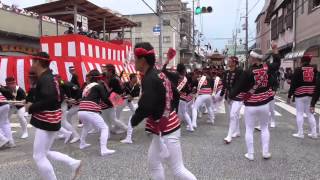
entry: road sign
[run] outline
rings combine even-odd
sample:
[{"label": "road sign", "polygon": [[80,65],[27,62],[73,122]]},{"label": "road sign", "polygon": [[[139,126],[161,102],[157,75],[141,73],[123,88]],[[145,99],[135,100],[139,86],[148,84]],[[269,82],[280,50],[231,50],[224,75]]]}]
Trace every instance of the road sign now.
[{"label": "road sign", "polygon": [[154,28],[153,26],[153,32],[155,36],[159,36],[160,34],[161,29],[160,28],[159,26],[155,26]]}]

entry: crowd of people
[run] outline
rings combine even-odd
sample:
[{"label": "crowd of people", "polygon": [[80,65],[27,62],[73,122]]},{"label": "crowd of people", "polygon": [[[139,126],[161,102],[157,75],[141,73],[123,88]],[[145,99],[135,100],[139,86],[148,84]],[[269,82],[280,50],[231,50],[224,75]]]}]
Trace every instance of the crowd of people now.
[{"label": "crowd of people", "polygon": [[[186,68],[183,64],[178,64],[176,70],[168,70],[167,65],[175,55],[174,51],[169,51],[167,61],[160,71],[155,68],[156,55],[153,47],[148,43],[137,43],[134,48],[135,66],[140,75],[131,74],[129,82],[122,82],[121,75],[116,75],[115,66],[111,64],[104,66],[101,73],[97,70],[91,70],[87,75],[84,84],[80,83],[74,67],[69,68],[72,78],[69,82],[62,80],[59,75],[53,75],[49,68],[50,58],[48,54],[41,52],[34,56],[31,70],[29,75],[31,90],[27,93],[16,85],[15,77],[7,77],[5,86],[0,86],[0,148],[11,148],[15,146],[9,121],[10,114],[16,111],[22,129],[21,138],[28,138],[27,120],[25,114],[31,114],[30,124],[36,129],[34,138],[33,157],[42,178],[48,180],[55,180],[56,176],[48,158],[63,162],[70,166],[73,178],[78,176],[82,161],[50,149],[56,137],[63,138],[65,143],[79,143],[79,148],[83,150],[92,145],[86,142],[87,135],[91,133],[100,133],[99,142],[99,155],[106,156],[117,152],[108,148],[108,140],[111,133],[126,133],[126,138],[120,142],[125,143],[132,143],[133,130],[145,119],[145,131],[153,136],[148,153],[148,165],[151,178],[157,180],[166,179],[162,163],[167,163],[175,178],[183,180],[196,180],[195,176],[184,166],[180,142],[182,122],[186,122],[186,131],[190,132],[197,131],[199,127],[197,122],[204,112],[208,112],[207,125],[214,125],[216,120],[215,115],[219,107],[224,103],[229,121],[229,125],[224,142],[229,144],[241,136],[240,125],[240,110],[244,105],[245,137],[248,152],[243,156],[252,162],[255,157],[253,133],[255,128],[261,130],[262,155],[264,159],[271,159],[269,127],[276,127],[274,108],[276,92],[281,84],[279,74],[281,63],[276,44],[272,43],[272,55],[264,56],[259,48],[252,50],[249,55],[249,68],[245,70],[239,67],[238,57],[233,56],[228,58],[227,69],[217,68],[206,68],[187,73]],[[316,79],[317,73],[316,68],[310,65],[311,57],[306,55],[301,58],[301,67],[297,68],[291,76],[290,89],[288,93],[288,104],[295,97],[297,113],[297,133],[292,135],[297,138],[304,138],[303,125],[303,113],[307,114],[311,131],[308,136],[314,139],[318,138],[316,122],[314,116],[314,107],[320,95],[320,81]],[[121,119],[121,114],[125,106],[130,108],[131,115],[125,124]],[[72,122],[78,116],[81,133],[78,132]],[[133,102],[139,100],[137,109]]]}]

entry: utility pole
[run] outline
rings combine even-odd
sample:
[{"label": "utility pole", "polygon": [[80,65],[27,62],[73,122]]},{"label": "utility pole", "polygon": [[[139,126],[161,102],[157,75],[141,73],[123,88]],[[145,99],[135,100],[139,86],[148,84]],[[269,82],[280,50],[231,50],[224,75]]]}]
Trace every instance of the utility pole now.
[{"label": "utility pole", "polygon": [[200,40],[201,36],[201,32],[199,30],[198,33],[198,53],[200,53],[200,44],[201,44]]},{"label": "utility pole", "polygon": [[157,3],[157,11],[159,19],[160,34],[159,35],[159,61],[161,64],[162,66],[163,62],[163,52],[162,48],[163,42],[163,25],[162,10],[162,4],[161,0],[158,0]]},{"label": "utility pole", "polygon": [[245,49],[246,55],[245,53],[246,57],[246,64],[248,67],[248,50],[249,52],[248,43],[248,0],[246,0],[246,10],[245,25],[246,30],[245,43]]},{"label": "utility pole", "polygon": [[237,30],[238,29],[236,29],[234,37],[234,56],[238,55],[237,54],[237,32],[238,34]]},{"label": "utility pole", "polygon": [[192,27],[193,25],[192,34],[193,32],[192,37],[192,59],[190,60],[194,61],[195,57],[195,11],[194,13],[195,9],[195,0],[193,0],[192,3],[192,15],[193,13],[192,18]]}]

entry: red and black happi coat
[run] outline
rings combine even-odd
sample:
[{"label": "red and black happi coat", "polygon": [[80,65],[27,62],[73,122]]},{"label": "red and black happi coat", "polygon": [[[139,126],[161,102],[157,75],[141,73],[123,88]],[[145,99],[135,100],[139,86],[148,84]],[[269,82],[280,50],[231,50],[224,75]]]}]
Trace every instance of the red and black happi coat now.
[{"label": "red and black happi coat", "polygon": [[29,113],[32,114],[30,123],[35,127],[43,130],[52,131],[57,131],[60,129],[61,125],[62,114],[61,105],[62,100],[61,96],[60,87],[57,79],[53,76],[51,71],[47,69],[39,78],[36,86],[34,92],[34,100],[33,104],[29,107]]},{"label": "red and black happi coat", "polygon": [[175,111],[173,110],[174,108],[173,103],[174,105],[175,98],[180,98],[173,95],[173,88],[170,81],[165,74],[158,71],[152,68],[153,69],[149,69],[142,80],[142,94],[140,99],[138,103],[138,107],[136,111],[131,120],[132,126],[136,126],[145,118],[147,118],[146,127],[146,131],[159,135],[164,135],[172,133],[180,128],[180,121]]},{"label": "red and black happi coat", "polygon": [[293,75],[289,91],[288,96],[290,99],[293,94],[296,98],[297,97],[313,96],[313,95],[315,91],[316,83],[317,69],[314,67],[310,65],[306,65],[296,69]]}]

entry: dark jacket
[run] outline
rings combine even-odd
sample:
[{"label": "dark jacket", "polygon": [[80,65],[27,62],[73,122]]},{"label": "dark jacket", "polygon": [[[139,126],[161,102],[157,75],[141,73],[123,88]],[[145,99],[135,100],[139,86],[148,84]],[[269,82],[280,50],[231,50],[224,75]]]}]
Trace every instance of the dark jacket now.
[{"label": "dark jacket", "polygon": [[245,93],[244,105],[248,106],[258,106],[266,104],[271,101],[274,97],[274,93],[272,90],[273,79],[271,78],[271,74],[275,73],[279,70],[281,63],[280,57],[277,55],[273,55],[273,63],[267,63],[263,65],[253,65],[247,70],[243,72],[240,79],[236,84],[234,89],[232,89],[230,95],[229,94],[230,100],[234,98],[242,92]]},{"label": "dark jacket", "polygon": [[114,76],[110,78],[109,83],[110,84],[108,84],[111,89],[112,89],[110,93],[113,92],[118,93],[116,94],[122,95],[124,91],[123,90],[122,84],[120,83],[122,83],[119,77],[115,76]]},{"label": "dark jacket", "polygon": [[[225,71],[223,75],[222,81],[223,87],[221,91],[220,96],[224,96],[225,94],[225,99],[227,99],[228,98],[231,91],[234,87],[237,81],[238,82],[240,79],[241,75],[243,72],[243,70],[239,68],[236,68],[234,71],[228,70]],[[241,101],[241,99],[236,97],[233,97],[235,98],[231,100],[234,100]]]},{"label": "dark jacket", "polygon": [[[164,112],[166,95],[166,90],[164,86],[162,81],[159,76],[159,71],[156,71],[158,70],[151,68],[153,69],[149,69],[142,80],[142,94],[140,99],[138,103],[138,107],[133,116],[132,115],[131,123],[133,127],[138,125],[145,118],[150,117],[153,119],[157,120],[161,118]],[[173,97],[171,104],[172,111],[174,108],[174,101],[179,101],[179,97]],[[172,86],[173,91],[175,89],[176,91],[176,88]]]},{"label": "dark jacket", "polygon": [[[185,85],[181,90],[179,93],[180,93],[180,100],[186,101],[187,102],[191,101],[193,97],[191,96],[192,90],[193,86],[192,88],[192,83],[190,78],[187,78],[187,81]],[[179,80],[179,84],[183,81],[184,77],[182,75]]]},{"label": "dark jacket", "polygon": [[172,86],[174,89],[173,94],[175,101],[173,103],[174,108],[176,112],[178,112],[179,100],[180,95],[178,91],[177,92],[178,83],[179,85],[180,76],[178,72],[169,72],[167,69],[167,65],[166,63],[163,67],[162,71],[170,81],[172,85]]},{"label": "dark jacket", "polygon": [[124,82],[124,95],[127,96],[129,95],[134,98],[134,97],[138,97],[140,94],[140,88],[139,84],[135,84],[132,88],[130,85],[130,82],[126,82],[125,84]]},{"label": "dark jacket", "polygon": [[[311,107],[315,107],[315,105],[317,102],[320,96],[320,79],[318,76],[317,78],[315,91],[312,97],[311,106]],[[319,73],[318,74],[319,76]]]},{"label": "dark jacket", "polygon": [[[18,87],[16,92],[16,96],[15,97],[11,91],[10,91],[12,94],[12,98],[7,99],[9,100],[20,101],[22,101],[26,99],[26,94],[24,90],[22,88]],[[25,106],[18,106],[20,105],[16,106],[17,109],[19,109]]]},{"label": "dark jacket", "polygon": [[52,131],[58,131],[61,126],[61,114],[62,116],[61,107],[61,101],[59,83],[54,78],[51,71],[47,69],[39,78],[36,86],[34,92],[34,100],[33,104],[29,107],[29,112],[32,116],[30,123],[35,127],[43,130]]},{"label": "dark jacket", "polygon": [[169,72],[167,69],[167,64],[165,64],[162,69],[162,71],[167,77],[171,82],[173,86],[177,87],[179,82],[180,77],[179,74],[180,73],[174,72]]},{"label": "dark jacket", "polygon": [[292,79],[288,95],[288,98],[291,98],[293,94],[296,97],[303,97],[308,96],[312,97],[314,93],[316,85],[317,70],[314,66],[310,65],[306,65],[295,69]]},{"label": "dark jacket", "polygon": [[[6,88],[4,86],[0,86],[0,99],[6,100],[13,99],[14,97],[10,91]],[[9,103],[4,102],[0,102],[0,106],[8,104]]]},{"label": "dark jacket", "polygon": [[[82,99],[80,102],[79,111],[89,111],[96,112],[100,113],[101,111],[100,103],[102,102],[110,106],[112,106],[112,104],[109,99],[108,96],[108,94],[102,84],[97,83],[97,85],[93,86],[89,91],[87,95],[82,97]],[[88,85],[90,85],[89,83]]]},{"label": "dark jacket", "polygon": [[78,86],[79,89],[81,87],[80,84],[78,76],[79,75],[73,74],[71,79],[70,82],[77,86]]}]

